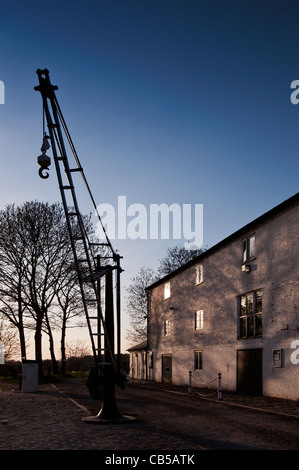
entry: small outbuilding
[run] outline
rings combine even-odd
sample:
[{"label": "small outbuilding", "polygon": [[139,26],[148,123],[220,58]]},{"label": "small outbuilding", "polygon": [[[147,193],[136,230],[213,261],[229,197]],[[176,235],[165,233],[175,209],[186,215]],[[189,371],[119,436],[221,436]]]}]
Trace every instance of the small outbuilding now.
[{"label": "small outbuilding", "polygon": [[138,379],[145,380],[149,378],[148,375],[149,366],[148,361],[148,351],[147,340],[146,340],[126,350],[129,352],[130,360],[130,372],[129,372],[131,379]]}]

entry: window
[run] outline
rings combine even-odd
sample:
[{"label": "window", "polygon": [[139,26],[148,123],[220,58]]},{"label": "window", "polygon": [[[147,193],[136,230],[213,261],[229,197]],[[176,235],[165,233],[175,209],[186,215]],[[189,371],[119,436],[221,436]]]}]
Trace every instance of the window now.
[{"label": "window", "polygon": [[243,241],[243,263],[244,263],[255,257],[255,235],[250,235],[252,236],[248,237],[244,240]]},{"label": "window", "polygon": [[164,336],[166,336],[170,335],[170,322],[169,320],[165,320],[164,323]]},{"label": "window", "polygon": [[170,282],[168,282],[164,284],[164,299],[166,299],[170,297]]},{"label": "window", "polygon": [[203,328],[203,310],[199,310],[195,312],[195,330],[198,330]]},{"label": "window", "polygon": [[202,351],[194,351],[194,370],[202,370]]},{"label": "window", "polygon": [[203,282],[203,266],[201,265],[199,265],[195,267],[196,272],[195,277],[195,285],[197,285]]},{"label": "window", "polygon": [[239,338],[247,338],[258,337],[262,336],[262,292],[260,289],[259,291],[251,292],[240,296],[239,301]]}]

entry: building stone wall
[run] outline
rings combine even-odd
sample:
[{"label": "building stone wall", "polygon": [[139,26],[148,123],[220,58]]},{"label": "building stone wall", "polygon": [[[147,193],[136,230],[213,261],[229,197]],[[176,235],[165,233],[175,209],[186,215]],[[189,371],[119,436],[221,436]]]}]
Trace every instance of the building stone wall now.
[{"label": "building stone wall", "polygon": [[[294,341],[299,341],[299,209],[298,203],[257,225],[251,224],[249,232],[241,232],[239,238],[230,237],[219,245],[219,249],[209,250],[184,269],[177,271],[149,289],[150,302],[148,346],[153,355],[153,367],[151,373],[153,380],[162,381],[162,355],[172,355],[172,384],[188,384],[189,371],[192,371],[193,385],[217,388],[217,375],[221,372],[223,389],[235,391],[237,387],[238,362],[237,355],[239,350],[248,349],[262,349],[262,375],[264,395],[295,399],[299,399],[299,364],[291,363],[294,356]],[[262,290],[262,337],[239,339],[239,296],[257,290]],[[247,264],[251,267],[249,272],[242,271],[243,257],[243,240],[251,234],[255,234],[255,256]],[[194,351],[202,351],[202,370],[194,370]],[[203,328],[195,330],[195,314],[196,310],[203,310]],[[282,350],[281,367],[273,366],[273,350]],[[195,286],[197,264],[203,265],[203,281]],[[171,296],[164,300],[164,285],[165,281],[170,282]],[[170,321],[170,332],[165,336],[164,321]]]}]

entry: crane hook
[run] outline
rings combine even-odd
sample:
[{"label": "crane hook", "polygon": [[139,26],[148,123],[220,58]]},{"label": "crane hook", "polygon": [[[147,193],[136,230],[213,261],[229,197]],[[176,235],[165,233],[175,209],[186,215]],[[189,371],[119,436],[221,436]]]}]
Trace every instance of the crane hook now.
[{"label": "crane hook", "polygon": [[50,175],[48,173],[44,174],[43,173],[44,170],[48,170],[50,165],[51,165],[51,161],[50,156],[46,155],[46,151],[50,146],[47,139],[49,138],[49,137],[45,135],[43,139],[43,143],[41,149],[42,153],[37,159],[38,164],[42,167],[38,171],[40,177],[43,179],[47,179]]},{"label": "crane hook", "polygon": [[40,177],[43,179],[47,179],[49,177],[49,173],[46,173],[44,176],[43,171],[49,169],[44,167],[44,168],[41,167],[38,172]]}]

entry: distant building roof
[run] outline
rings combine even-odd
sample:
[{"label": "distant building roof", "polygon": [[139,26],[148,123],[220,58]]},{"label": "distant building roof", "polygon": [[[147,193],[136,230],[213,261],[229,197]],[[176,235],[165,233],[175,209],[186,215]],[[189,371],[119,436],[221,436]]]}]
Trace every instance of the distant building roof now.
[{"label": "distant building roof", "polygon": [[296,194],[270,210],[227,237],[209,249],[205,251],[188,262],[162,278],[158,280],[146,288],[146,290],[150,290],[162,283],[173,277],[193,265],[200,262],[206,258],[230,244],[246,234],[251,231],[256,229],[270,220],[278,216],[284,212],[299,204],[299,193]]},{"label": "distant building roof", "polygon": [[147,349],[147,340],[144,341],[132,347],[127,349],[127,351],[131,352],[136,351],[144,350]]}]

